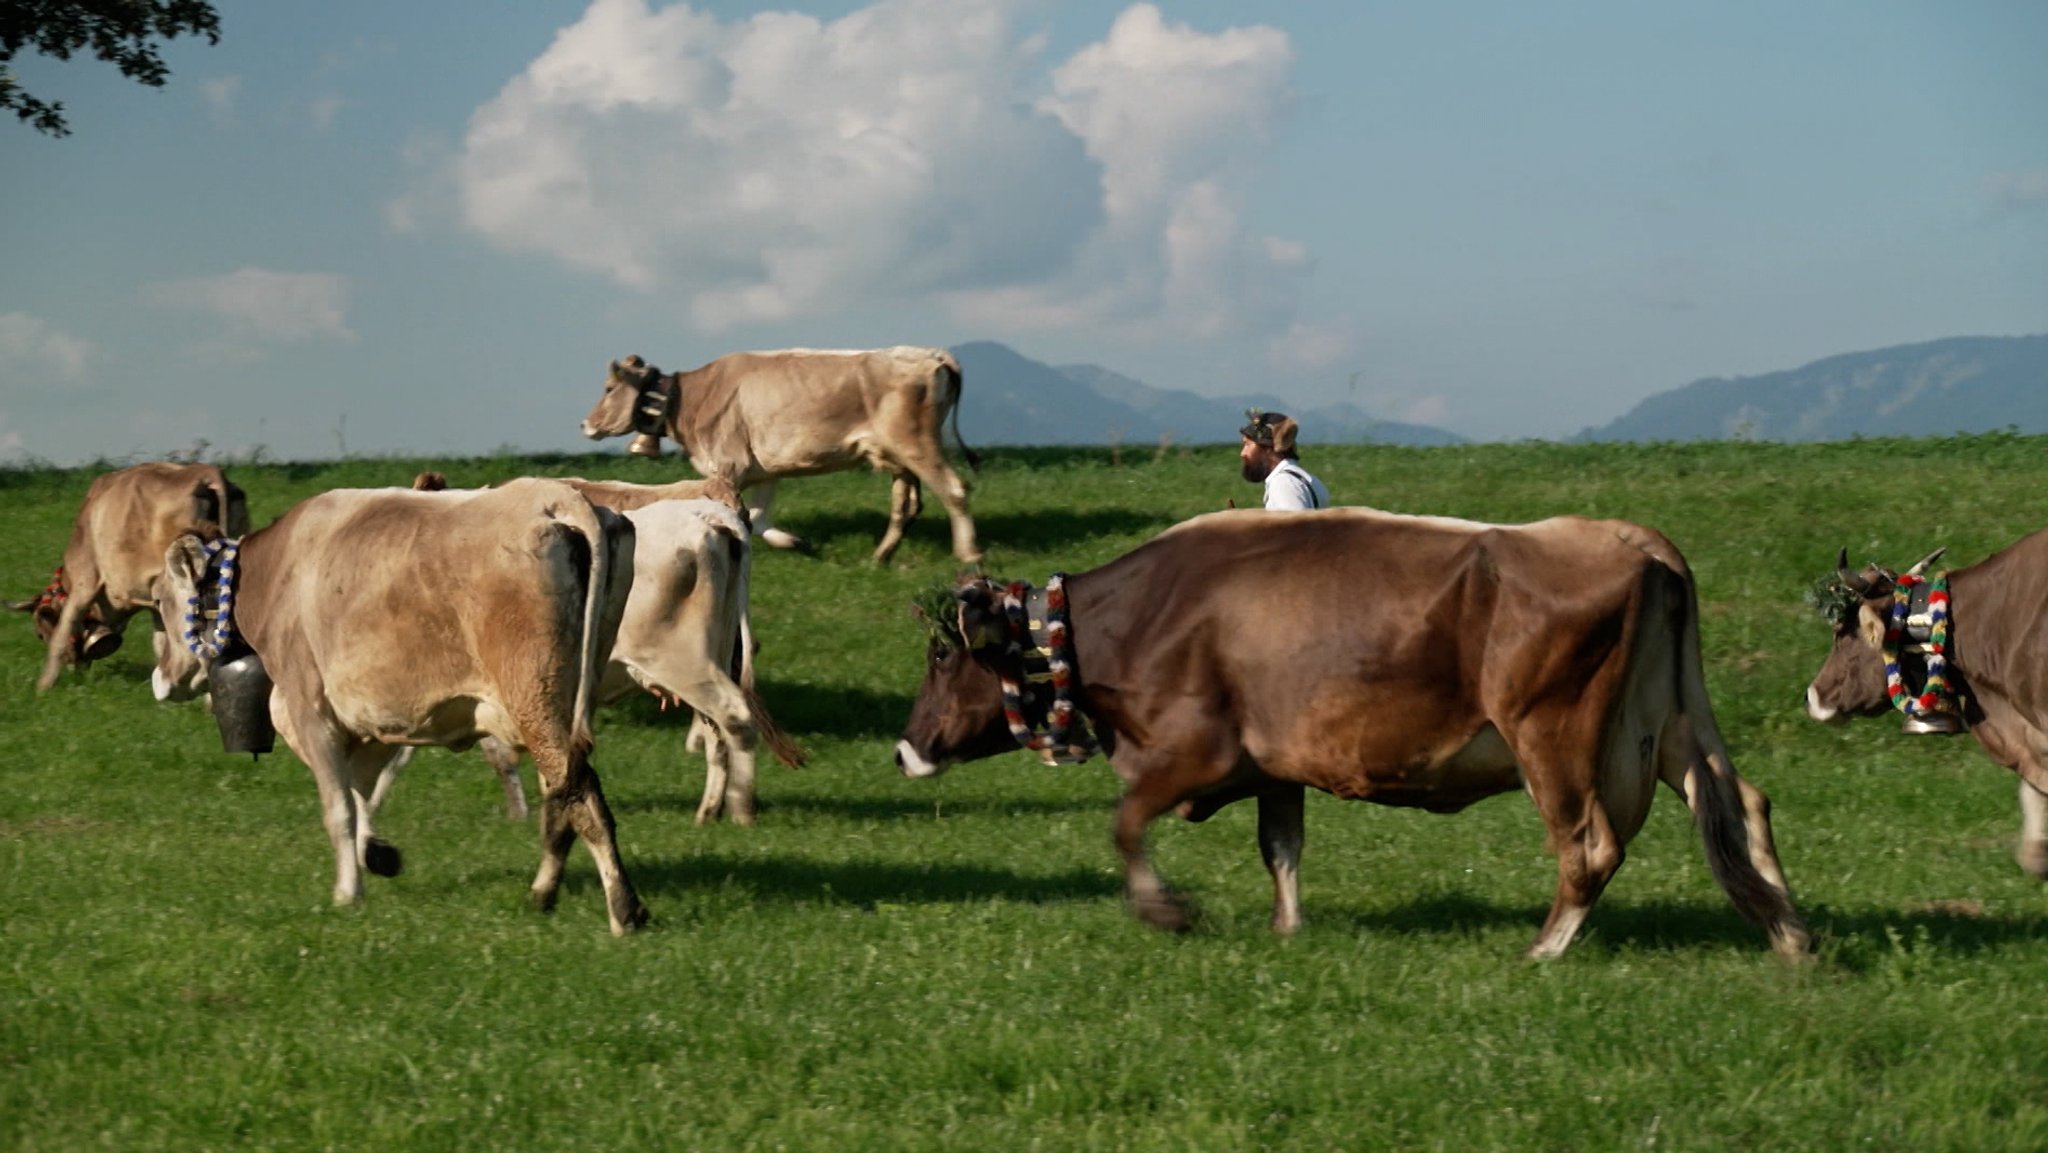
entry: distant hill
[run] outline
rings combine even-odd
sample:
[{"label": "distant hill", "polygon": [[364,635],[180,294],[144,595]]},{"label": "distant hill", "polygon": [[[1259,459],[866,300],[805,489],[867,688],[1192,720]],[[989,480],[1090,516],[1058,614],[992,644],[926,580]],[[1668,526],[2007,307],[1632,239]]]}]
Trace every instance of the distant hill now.
[{"label": "distant hill", "polygon": [[2048,334],[2018,337],[1961,337],[1825,358],[1794,370],[1752,377],[1704,379],[1646,399],[1618,420],[1580,433],[1576,441],[1690,440],[1731,438],[1788,442],[1843,439],[1855,436],[1923,436],[2017,428],[2022,433],[2048,433]]},{"label": "distant hill", "polygon": [[1465,444],[1465,438],[1434,427],[1379,420],[1352,405],[1303,406],[1273,395],[1207,397],[1181,390],[1162,389],[1095,365],[1052,366],[1028,358],[1000,343],[979,341],[953,347],[965,377],[960,416],[961,433],[969,444],[1051,445],[1056,444],[1155,444],[1165,435],[1182,444],[1235,442],[1247,406],[1287,412],[1302,422],[1304,444],[1365,442],[1416,445]]}]

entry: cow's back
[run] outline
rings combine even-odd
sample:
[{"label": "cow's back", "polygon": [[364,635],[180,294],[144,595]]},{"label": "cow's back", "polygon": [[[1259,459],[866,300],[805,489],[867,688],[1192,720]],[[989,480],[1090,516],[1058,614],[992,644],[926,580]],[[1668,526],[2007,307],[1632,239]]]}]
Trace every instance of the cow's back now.
[{"label": "cow's back", "polygon": [[1092,621],[1075,606],[1074,633],[1104,646],[1082,650],[1083,678],[1096,652],[1116,653],[1118,681],[1170,688],[1152,699],[1194,695],[1230,712],[1254,758],[1343,796],[1352,793],[1345,776],[1362,764],[1423,764],[1463,746],[1504,704],[1573,675],[1576,655],[1597,661],[1629,626],[1649,569],[1665,569],[1676,554],[1659,533],[1623,522],[1563,518],[1514,527],[1338,508],[1300,513],[1245,511],[1210,514],[1184,523],[1087,577],[1091,584],[1129,590]]},{"label": "cow's back", "polygon": [[906,410],[931,414],[929,435],[936,441],[938,426],[957,398],[958,363],[943,349],[904,346],[877,350],[791,350],[733,353],[682,377],[682,429],[693,466],[705,474],[732,477],[743,486],[764,475],[789,476],[835,470],[864,462],[881,465],[900,434],[891,410]]},{"label": "cow's back", "polygon": [[565,484],[529,478],[482,491],[334,490],[308,499],[242,544],[245,587],[238,591],[238,622],[281,686],[296,676],[315,682],[349,730],[386,737],[440,742],[472,718],[483,732],[522,744],[508,718],[477,714],[476,701],[499,701],[507,681],[542,685],[561,716],[574,704],[592,545],[602,540],[592,507]]}]

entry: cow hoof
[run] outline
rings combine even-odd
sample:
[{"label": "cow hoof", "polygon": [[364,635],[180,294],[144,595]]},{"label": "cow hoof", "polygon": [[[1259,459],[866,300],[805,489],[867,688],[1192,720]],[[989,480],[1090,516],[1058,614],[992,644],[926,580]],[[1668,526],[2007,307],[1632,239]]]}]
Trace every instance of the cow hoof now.
[{"label": "cow hoof", "polygon": [[551,913],[556,906],[558,891],[552,888],[547,890],[534,889],[530,891],[530,902],[534,910],[541,913]]},{"label": "cow hoof", "polygon": [[2016,860],[2022,869],[2037,879],[2048,881],[2048,842],[2037,843],[2022,845],[2016,855]]},{"label": "cow hoof", "polygon": [[402,855],[396,847],[379,839],[372,838],[365,846],[363,865],[372,874],[384,877],[396,877],[402,870]]},{"label": "cow hoof", "polygon": [[622,915],[616,908],[612,909],[612,931],[615,936],[623,936],[644,927],[650,919],[649,910],[634,896],[628,895],[625,899],[628,906]]},{"label": "cow hoof", "polygon": [[1159,930],[1175,933],[1185,933],[1192,929],[1192,921],[1187,911],[1181,903],[1174,899],[1162,897],[1141,900],[1132,902],[1132,912],[1139,920]]}]

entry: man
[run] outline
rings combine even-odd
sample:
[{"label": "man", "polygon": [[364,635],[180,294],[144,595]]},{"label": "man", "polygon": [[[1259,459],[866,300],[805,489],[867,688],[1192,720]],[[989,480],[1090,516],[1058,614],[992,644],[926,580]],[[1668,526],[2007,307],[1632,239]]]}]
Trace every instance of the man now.
[{"label": "man", "polygon": [[1264,507],[1269,510],[1307,510],[1329,508],[1330,500],[1325,486],[1299,464],[1296,446],[1298,423],[1285,414],[1247,410],[1249,421],[1240,431],[1243,442],[1240,453],[1242,474],[1246,480],[1264,485]]}]

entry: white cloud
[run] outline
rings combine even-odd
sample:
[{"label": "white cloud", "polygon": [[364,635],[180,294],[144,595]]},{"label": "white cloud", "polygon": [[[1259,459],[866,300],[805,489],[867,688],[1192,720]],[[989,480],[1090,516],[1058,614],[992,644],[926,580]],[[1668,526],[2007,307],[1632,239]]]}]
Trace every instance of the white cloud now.
[{"label": "white cloud", "polygon": [[339,113],[348,102],[341,97],[332,94],[319,97],[313,100],[309,107],[308,115],[315,130],[323,133],[331,129]]},{"label": "white cloud", "polygon": [[2022,172],[2001,172],[1991,174],[1986,181],[1987,190],[1996,210],[2009,212],[2048,206],[2048,169]]},{"label": "white cloud", "polygon": [[[1192,336],[1285,331],[1309,254],[1298,242],[1248,235],[1241,219],[1255,154],[1286,108],[1293,51],[1281,31],[1246,27],[1210,34],[1166,22],[1149,3],[1124,10],[1102,39],[1054,66],[1042,59],[1044,35],[1019,35],[1011,18],[1020,0],[881,0],[835,21],[778,11],[730,22],[683,4],[652,11],[644,0],[597,0],[473,117],[447,175],[462,223],[501,248],[539,253],[644,292],[677,292],[699,329],[816,317],[880,302],[936,302],[1000,335],[1038,326],[1077,326],[1108,335]],[[420,228],[436,179],[424,174],[386,212],[393,228]]]},{"label": "white cloud", "polygon": [[346,322],[347,278],[336,274],[279,272],[255,267],[246,267],[222,276],[190,278],[151,286],[145,294],[153,304],[211,313],[231,321],[239,335],[274,342],[285,342],[319,337],[354,338]]},{"label": "white cloud", "polygon": [[83,380],[95,352],[86,341],[61,331],[39,318],[23,312],[0,314],[0,378],[25,382],[40,377],[54,377],[65,382]]},{"label": "white cloud", "polygon": [[1277,368],[1310,371],[1327,369],[1349,358],[1355,347],[1354,335],[1346,329],[1312,325],[1298,322],[1291,325],[1269,344],[1269,359]]},{"label": "white cloud", "polygon": [[235,121],[236,104],[242,79],[236,74],[202,78],[197,84],[216,126],[231,126]]}]

